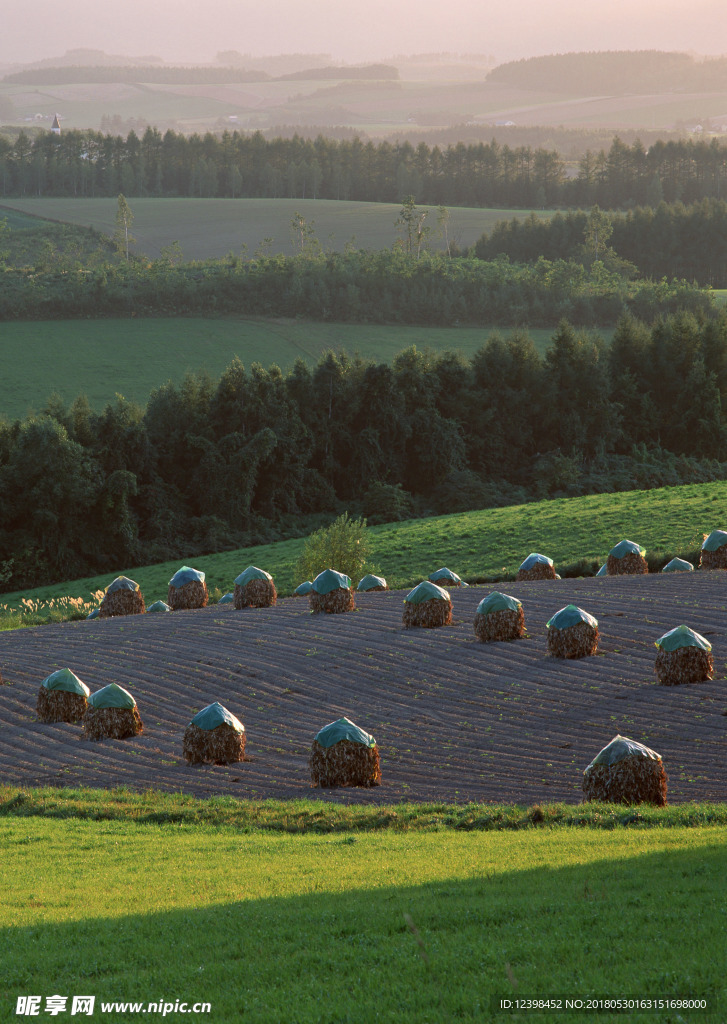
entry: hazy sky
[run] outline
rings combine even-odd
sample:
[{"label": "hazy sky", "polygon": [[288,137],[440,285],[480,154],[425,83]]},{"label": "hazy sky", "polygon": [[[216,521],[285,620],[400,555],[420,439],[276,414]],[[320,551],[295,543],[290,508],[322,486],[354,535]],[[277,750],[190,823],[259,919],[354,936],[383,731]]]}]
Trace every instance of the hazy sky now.
[{"label": "hazy sky", "polygon": [[87,47],[129,55],[154,54],[170,61],[212,61],[219,50],[232,49],[258,56],[292,52],[324,52],[346,61],[369,60],[398,54],[447,51],[493,54],[500,61],[546,53],[604,49],[653,49],[688,50],[703,54],[727,53],[727,3],[723,0],[546,0],[326,0],[124,0],[106,4],[96,0],[26,0],[22,3],[6,0],[0,24],[0,63],[24,62],[60,55],[70,48]]}]

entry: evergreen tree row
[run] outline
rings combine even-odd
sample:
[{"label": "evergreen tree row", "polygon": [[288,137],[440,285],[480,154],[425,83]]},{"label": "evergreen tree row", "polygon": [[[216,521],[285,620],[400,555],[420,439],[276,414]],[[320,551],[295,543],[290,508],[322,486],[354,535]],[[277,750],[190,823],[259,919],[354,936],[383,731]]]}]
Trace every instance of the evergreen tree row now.
[{"label": "evergreen tree row", "polygon": [[517,208],[593,206],[615,209],[677,201],[688,203],[727,195],[727,147],[716,140],[654,142],[647,151],[639,141],[630,146],[615,138],[608,152],[586,152],[574,177],[566,177],[564,161],[556,151],[526,146],[512,147],[495,142],[436,146],[343,139],[265,138],[260,132],[245,136],[238,132],[185,136],[170,130],[163,134],[149,127],[140,138],[132,131],[125,137],[90,131],[64,131],[60,137],[47,132],[32,140],[22,131],[14,141],[0,136],[0,195],[9,196],[148,196],[312,198],[400,203],[410,193],[417,202],[432,205]]},{"label": "evergreen tree row", "polygon": [[704,322],[682,313],[649,327],[624,318],[610,347],[562,322],[542,359],[525,333],[492,338],[468,361],[451,352],[436,356],[408,348],[388,366],[328,353],[313,370],[299,361],[290,372],[234,361],[216,382],[199,375],[157,389],[144,410],[121,399],[95,414],[82,396],[69,407],[53,398],[39,418],[0,424],[0,492],[4,497],[0,534],[0,577],[6,590],[309,532],[313,522],[347,508],[376,522],[538,498],[723,478],[727,467],[727,315]]}]

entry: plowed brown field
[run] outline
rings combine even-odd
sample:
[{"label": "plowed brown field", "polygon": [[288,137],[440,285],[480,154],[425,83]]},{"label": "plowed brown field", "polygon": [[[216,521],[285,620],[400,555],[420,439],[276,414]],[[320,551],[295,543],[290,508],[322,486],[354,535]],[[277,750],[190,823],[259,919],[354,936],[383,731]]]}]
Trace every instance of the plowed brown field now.
[{"label": "plowed brown field", "polygon": [[[503,589],[523,600],[528,637],[512,643],[480,644],[471,628],[476,605],[490,587],[454,590],[454,624],[440,629],[405,631],[401,625],[403,592],[357,595],[357,612],[334,616],[309,614],[306,598],[286,599],[270,610],[221,608],[46,626],[0,634],[0,781],[25,785],[80,785],[256,797],[320,796],[328,799],[379,803],[406,800],[541,802],[580,800],[582,770],[616,732],[646,743],[661,753],[669,778],[669,801],[727,800],[727,573],[717,572],[506,584]],[[94,690],[115,681],[136,695],[145,733],[132,741],[85,741],[80,725],[38,723],[34,710],[39,684],[53,669],[69,666]],[[306,755],[319,727],[344,714],[375,736],[381,750],[382,786],[372,790],[322,791],[310,789]],[[248,761],[234,766],[188,766],[181,756],[183,731],[195,711],[218,699],[246,724]],[[708,637],[714,646],[715,680],[682,687],[659,687],[654,678],[655,639],[682,621]],[[573,601],[598,618],[601,640],[597,656],[570,662],[547,657],[545,622],[557,609]]]}]

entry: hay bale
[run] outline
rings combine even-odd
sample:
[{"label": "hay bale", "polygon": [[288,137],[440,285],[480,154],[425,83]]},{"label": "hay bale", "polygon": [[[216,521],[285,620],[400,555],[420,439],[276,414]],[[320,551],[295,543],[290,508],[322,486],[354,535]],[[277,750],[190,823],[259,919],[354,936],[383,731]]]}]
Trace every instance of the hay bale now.
[{"label": "hay bale", "polygon": [[482,600],[478,605],[474,619],[474,632],[478,639],[483,642],[507,641],[521,638],[525,631],[525,621],[521,602],[517,599],[499,592],[494,592]]},{"label": "hay bale", "polygon": [[39,689],[36,706],[36,712],[39,720],[43,722],[74,722],[83,718],[87,708],[87,699],[91,691],[70,669],[66,668],[53,673],[44,680]]},{"label": "hay bale", "polygon": [[456,573],[453,572],[446,567],[444,567],[427,576],[429,581],[441,587],[452,587],[467,586]]},{"label": "hay bale", "polygon": [[531,553],[521,564],[518,570],[516,577],[517,582],[547,579],[556,579],[556,574],[553,561],[548,557],[538,553]]},{"label": "hay bale", "polygon": [[597,573],[596,572],[596,577],[603,577],[608,575],[608,566],[605,562],[599,569]]},{"label": "hay bale", "polygon": [[98,618],[100,614],[100,609],[96,608],[91,610],[86,617],[87,620],[90,620]]},{"label": "hay bale", "polygon": [[271,575],[263,570],[250,566],[235,579],[234,600],[234,607],[239,610],[249,607],[267,607],[274,606],[277,601],[277,592]]},{"label": "hay bale", "polygon": [[312,787],[328,787],[349,786],[372,787],[381,783],[381,775],[379,751],[374,739],[345,717],[322,728],[313,741],[309,761]]},{"label": "hay bale", "polygon": [[610,551],[607,560],[607,572],[608,576],[619,575],[633,575],[648,574],[648,564],[645,558],[645,549],[630,540],[623,540]]},{"label": "hay bale", "polygon": [[99,608],[99,617],[103,618],[136,614],[142,614],[146,611],[143,595],[138,584],[134,581],[124,576],[118,576],[106,589]]},{"label": "hay bale", "polygon": [[598,624],[595,618],[576,606],[571,604],[560,610],[547,622],[548,631],[547,644],[548,653],[556,658],[576,659],[596,654],[599,638]]},{"label": "hay bale", "polygon": [[339,614],[355,610],[355,601],[353,588],[340,588],[323,595],[317,594],[313,589],[309,594],[309,602],[312,612],[317,613]]},{"label": "hay bale", "polygon": [[665,634],[654,643],[658,650],[655,662],[655,671],[660,685],[674,685],[694,683],[711,680],[713,676],[714,664],[711,645],[703,636],[685,625],[681,625]]},{"label": "hay bale", "polygon": [[667,777],[660,755],[644,745],[620,736],[614,738],[597,756],[585,770],[582,785],[585,798],[589,801],[630,804],[650,803],[659,806],[665,806],[667,802]]},{"label": "hay bale", "polygon": [[704,539],[700,555],[700,568],[708,570],[719,569],[727,569],[727,531],[718,530],[714,530]]},{"label": "hay bale", "polygon": [[436,628],[450,624],[452,620],[452,602],[450,596],[444,589],[429,581],[424,581],[412,590],[404,600],[403,621],[404,628]]},{"label": "hay bale", "polygon": [[221,597],[217,603],[219,605],[234,604],[234,596],[233,592],[228,592]]},{"label": "hay bale", "polygon": [[679,572],[691,572],[695,571],[695,567],[691,562],[678,558],[674,558],[664,566],[661,571],[662,573]]},{"label": "hay bale", "polygon": [[296,588],[294,592],[294,596],[305,596],[309,595],[311,590],[313,586],[312,581],[305,581]]},{"label": "hay bale", "polygon": [[167,602],[171,610],[192,609],[206,607],[209,597],[204,572],[185,566],[175,573],[169,583]]},{"label": "hay bale", "polygon": [[217,701],[197,713],[186,728],[183,743],[183,753],[186,760],[191,763],[203,763],[226,764],[243,761],[246,741],[246,734],[243,724],[223,706]]},{"label": "hay bale", "polygon": [[354,593],[349,576],[327,568],[315,578],[309,593],[309,603],[312,612],[317,613],[325,612],[331,614],[345,613],[354,610],[355,606]]},{"label": "hay bale", "polygon": [[356,588],[358,592],[380,592],[390,590],[384,577],[369,574],[363,577]]},{"label": "hay bale", "polygon": [[147,610],[147,614],[165,613],[169,613],[171,610],[169,605],[165,602],[159,600],[150,605]]},{"label": "hay bale", "polygon": [[128,691],[116,684],[110,684],[88,697],[88,705],[83,720],[84,733],[88,739],[99,740],[106,738],[125,739],[141,734],[143,727],[134,698]]}]

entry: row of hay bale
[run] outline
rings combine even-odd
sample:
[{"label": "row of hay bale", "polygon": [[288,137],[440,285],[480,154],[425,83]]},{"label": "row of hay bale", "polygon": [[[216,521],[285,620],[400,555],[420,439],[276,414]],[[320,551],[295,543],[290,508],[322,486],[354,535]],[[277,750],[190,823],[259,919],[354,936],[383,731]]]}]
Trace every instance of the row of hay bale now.
[{"label": "row of hay bale", "polygon": [[[136,702],[129,692],[116,684],[110,684],[94,694],[69,668],[54,671],[41,685],[37,705],[38,719],[47,722],[82,720],[86,736],[91,739],[115,738],[124,739],[140,734],[143,729]],[[619,735],[598,754],[584,771],[583,790],[586,799],[608,802],[666,804],[667,779],[660,755],[643,745]],[[374,738],[345,716],[321,728],[314,738],[308,762],[313,787],[369,786],[381,784],[380,750]],[[183,740],[183,757],[190,763],[232,764],[244,760],[246,733],[243,723],[219,702],[214,702],[197,713],[186,727]]]}]

